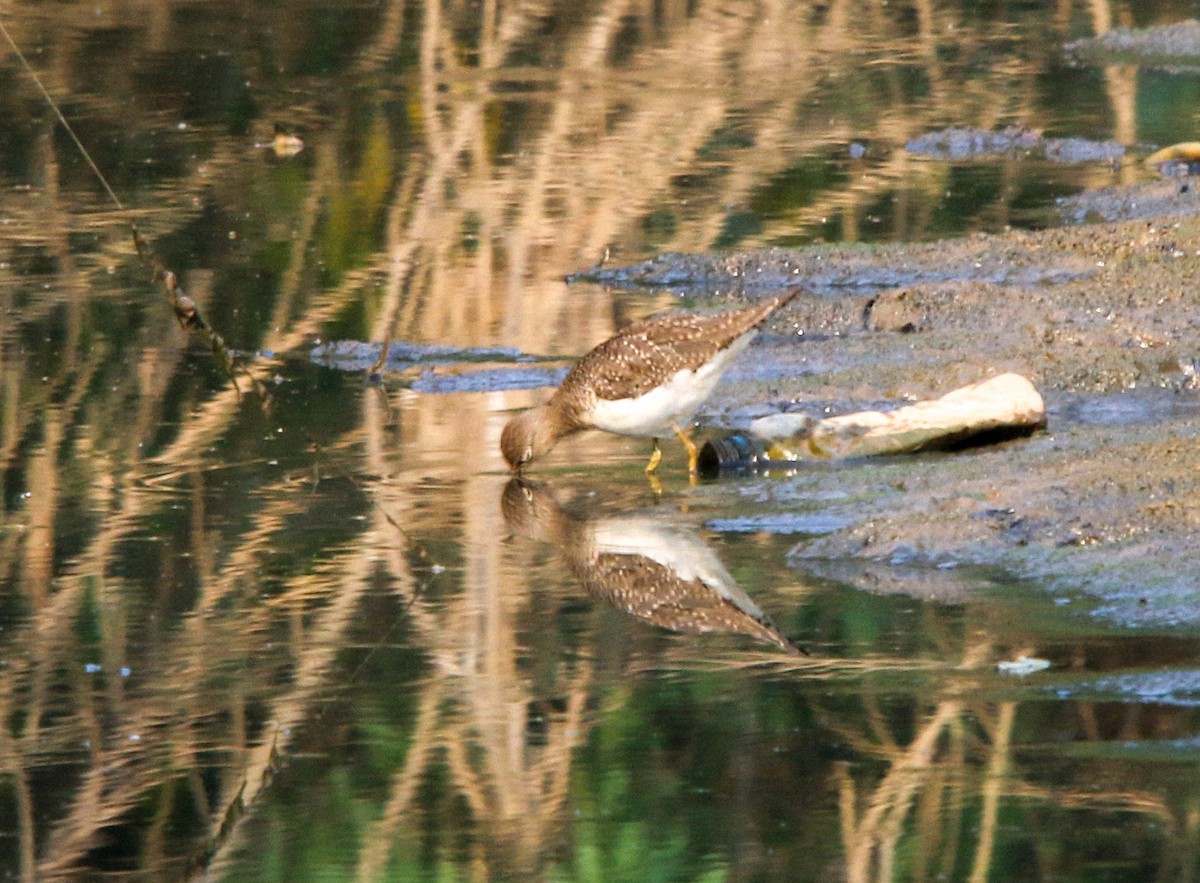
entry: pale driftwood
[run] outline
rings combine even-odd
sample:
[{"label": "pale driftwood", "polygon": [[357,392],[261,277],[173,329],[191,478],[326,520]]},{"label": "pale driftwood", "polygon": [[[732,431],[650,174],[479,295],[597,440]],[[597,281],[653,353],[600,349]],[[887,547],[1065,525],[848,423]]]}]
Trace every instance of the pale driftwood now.
[{"label": "pale driftwood", "polygon": [[924,401],[889,412],[866,411],[817,420],[802,414],[779,414],[753,421],[750,428],[753,435],[770,444],[770,459],[840,458],[902,453],[956,446],[994,436],[1007,437],[1029,432],[1045,424],[1045,409],[1043,399],[1028,379],[1016,374],[1008,373],[954,390],[939,399]]},{"label": "pale driftwood", "polygon": [[1200,142],[1184,142],[1171,145],[1152,153],[1145,161],[1147,165],[1159,165],[1172,162],[1194,163],[1200,160]]}]

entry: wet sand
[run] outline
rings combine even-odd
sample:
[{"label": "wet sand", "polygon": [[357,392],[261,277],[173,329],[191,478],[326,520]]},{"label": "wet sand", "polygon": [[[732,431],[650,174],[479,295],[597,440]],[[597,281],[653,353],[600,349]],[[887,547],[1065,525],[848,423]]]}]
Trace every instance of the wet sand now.
[{"label": "wet sand", "polygon": [[[1125,626],[1157,628],[1200,624],[1200,444],[1200,386],[1193,369],[1200,352],[1200,184],[1183,178],[1095,194],[1070,208],[1092,217],[1134,217],[1129,220],[911,245],[813,247],[799,250],[662,257],[635,267],[606,268],[588,275],[597,281],[623,287],[666,287],[716,299],[740,299],[801,283],[815,292],[793,304],[741,361],[703,415],[711,425],[741,426],[754,416],[787,407],[824,415],[937,396],[955,387],[1010,370],[1030,377],[1047,401],[1048,429],[1030,438],[960,453],[883,458],[802,471],[790,480],[788,505],[846,520],[849,526],[798,543],[791,560],[800,569],[826,570],[834,563],[942,573],[970,565],[999,567],[1012,576],[1033,578],[1053,592],[1096,599],[1096,614]],[[1155,205],[1148,218],[1139,206]]]}]

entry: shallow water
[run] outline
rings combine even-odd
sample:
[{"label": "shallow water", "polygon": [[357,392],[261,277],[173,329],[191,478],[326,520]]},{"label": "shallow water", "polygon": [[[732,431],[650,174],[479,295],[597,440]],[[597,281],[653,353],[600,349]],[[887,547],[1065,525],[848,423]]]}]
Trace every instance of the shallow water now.
[{"label": "shallow water", "polygon": [[[572,359],[627,321],[678,304],[674,295],[564,283],[569,273],[680,251],[832,241],[911,241],[1058,221],[1057,197],[1150,178],[1138,150],[1194,137],[1195,73],[1067,64],[1060,46],[1109,23],[1147,25],[1195,14],[1193,3],[834,3],[192,4],[151,2],[17,5],[3,18],[130,212],[116,210],[10,53],[0,79],[0,453],[4,494],[0,605],[0,875],[10,879],[545,879],[549,880],[1182,879],[1197,872],[1200,795],[1195,783],[1200,716],[1194,628],[1116,627],[1088,601],[1008,574],[903,556],[871,566],[795,555],[807,538],[839,530],[853,505],[841,467],[689,485],[677,447],[668,447],[660,496],[642,476],[646,444],[592,434],[563,443],[525,486],[510,485],[496,446],[509,413],[538,402]],[[993,131],[1010,125],[1129,149],[1122,161],[1057,162],[1017,152],[953,161],[904,149],[910,139],[954,125]],[[238,359],[236,386],[200,336],[184,331],[129,240],[130,217]],[[1062,419],[1118,425],[1158,411],[1088,400],[1062,403]],[[276,121],[296,131],[305,149],[290,158],[270,150]],[[996,668],[1026,654],[1051,668],[1018,678]],[[375,380],[366,375],[385,342],[394,354]],[[703,573],[723,588],[699,595],[687,578]],[[904,481],[901,463],[878,470],[880,484]],[[763,377],[750,352],[740,377]]]}]

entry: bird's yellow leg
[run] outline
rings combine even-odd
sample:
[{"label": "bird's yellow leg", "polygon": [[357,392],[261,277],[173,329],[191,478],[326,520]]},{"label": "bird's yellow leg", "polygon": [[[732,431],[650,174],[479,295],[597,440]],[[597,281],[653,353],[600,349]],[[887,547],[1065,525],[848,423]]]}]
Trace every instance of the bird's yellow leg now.
[{"label": "bird's yellow leg", "polygon": [[645,468],[646,475],[653,475],[662,459],[662,453],[659,445],[658,438],[652,439],[653,445],[653,450],[650,458]]},{"label": "bird's yellow leg", "polygon": [[691,438],[689,433],[682,429],[678,425],[674,424],[672,426],[677,436],[687,451],[688,455],[689,469],[689,473],[693,475],[698,474],[698,467],[699,449]]}]

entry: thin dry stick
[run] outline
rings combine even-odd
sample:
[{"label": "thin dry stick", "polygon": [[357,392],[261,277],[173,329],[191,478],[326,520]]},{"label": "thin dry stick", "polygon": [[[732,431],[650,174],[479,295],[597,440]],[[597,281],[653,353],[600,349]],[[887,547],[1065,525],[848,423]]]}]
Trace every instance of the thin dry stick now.
[{"label": "thin dry stick", "polygon": [[2,21],[0,19],[0,30],[24,69],[29,75],[65,130],[71,138],[93,171],[115,205],[122,213],[127,211],[88,152],[48,91]]},{"label": "thin dry stick", "polygon": [[[139,259],[152,271],[154,281],[162,280],[171,306],[181,328],[197,332],[205,337],[215,358],[228,375],[239,394],[236,377],[237,366],[225,341],[205,320],[194,301],[185,294],[178,283],[176,274],[165,267],[141,236],[129,212],[123,204],[26,57],[4,24],[0,19],[0,31],[23,67],[58,120],[86,161],[119,212],[126,215]],[[265,385],[243,369],[266,407],[270,400]]]}]

